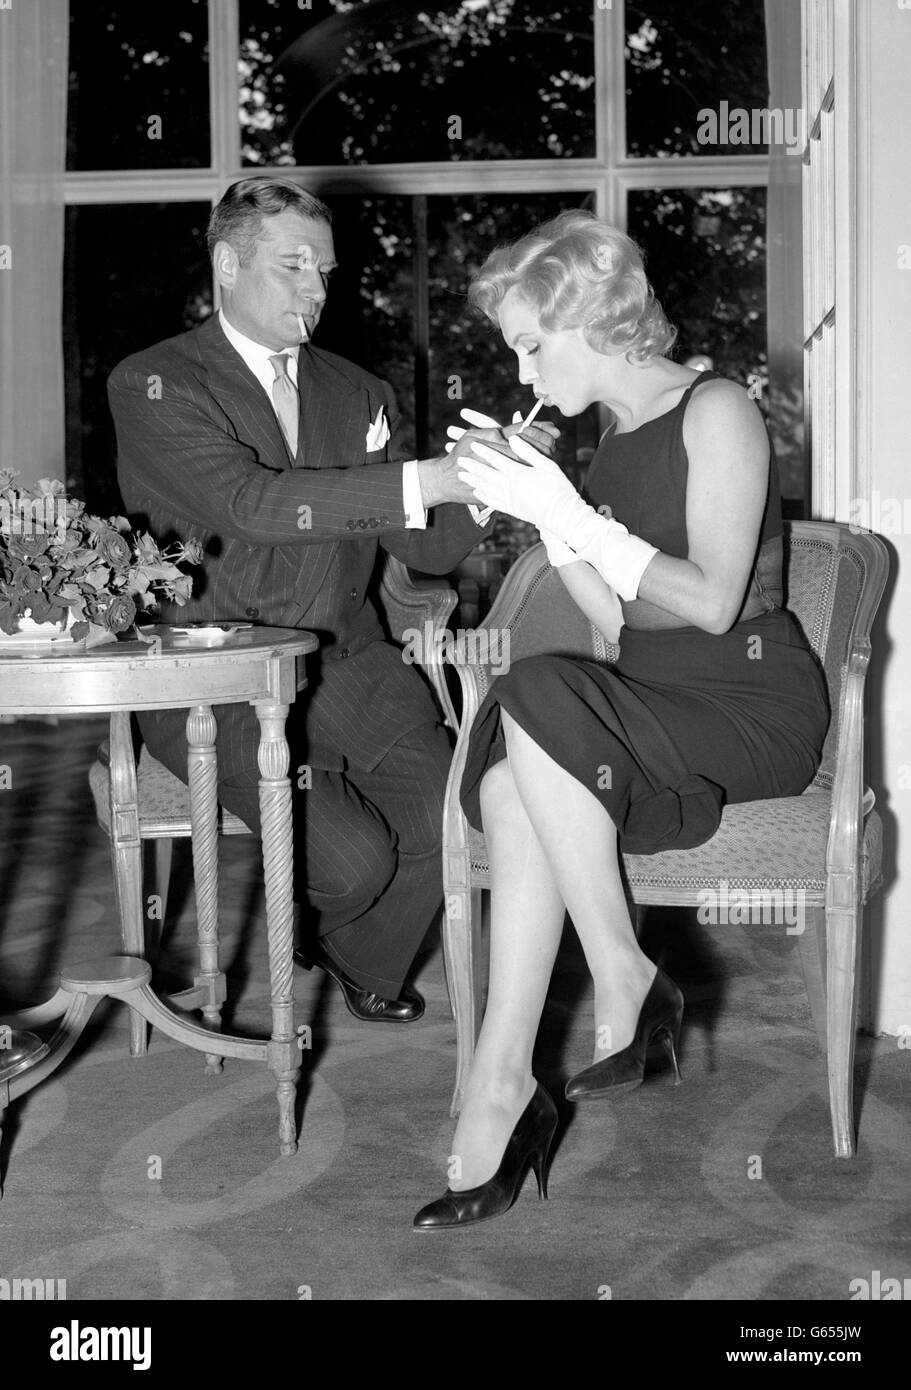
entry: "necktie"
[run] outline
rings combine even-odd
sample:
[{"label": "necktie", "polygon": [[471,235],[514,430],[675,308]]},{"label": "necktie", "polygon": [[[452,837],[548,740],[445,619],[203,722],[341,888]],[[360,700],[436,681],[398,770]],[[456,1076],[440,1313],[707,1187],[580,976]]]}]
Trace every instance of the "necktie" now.
[{"label": "necktie", "polygon": [[292,460],[297,456],[299,417],[299,394],[288,374],[288,360],[286,352],[270,356],[269,360],[273,367],[275,378],[272,385],[272,399]]}]

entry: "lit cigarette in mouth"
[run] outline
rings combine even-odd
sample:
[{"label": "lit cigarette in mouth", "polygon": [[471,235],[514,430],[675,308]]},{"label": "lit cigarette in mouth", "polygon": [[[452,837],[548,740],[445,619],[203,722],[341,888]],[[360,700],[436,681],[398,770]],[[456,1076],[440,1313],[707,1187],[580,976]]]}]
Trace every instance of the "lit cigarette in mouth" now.
[{"label": "lit cigarette in mouth", "polygon": [[544,404],[544,397],[539,397],[535,405],[523,421],[520,428],[520,433],[533,421]]},{"label": "lit cigarette in mouth", "polygon": [[301,341],[307,341],[308,337],[307,329],[303,317],[299,312],[296,315]]}]

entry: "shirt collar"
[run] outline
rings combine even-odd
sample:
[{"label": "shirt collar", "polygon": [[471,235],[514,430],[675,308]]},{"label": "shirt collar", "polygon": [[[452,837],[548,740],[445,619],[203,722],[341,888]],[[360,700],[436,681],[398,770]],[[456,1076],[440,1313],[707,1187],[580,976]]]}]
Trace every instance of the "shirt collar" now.
[{"label": "shirt collar", "polygon": [[[273,375],[273,369],[269,359],[276,354],[276,350],[252,340],[237,329],[227,320],[222,309],[219,309],[218,314],[220,324],[229,342],[239,354],[250,369],[259,377],[266,375],[271,379]],[[285,351],[289,358],[289,367],[292,363],[294,370],[297,365],[297,353],[292,349],[278,351]]]}]

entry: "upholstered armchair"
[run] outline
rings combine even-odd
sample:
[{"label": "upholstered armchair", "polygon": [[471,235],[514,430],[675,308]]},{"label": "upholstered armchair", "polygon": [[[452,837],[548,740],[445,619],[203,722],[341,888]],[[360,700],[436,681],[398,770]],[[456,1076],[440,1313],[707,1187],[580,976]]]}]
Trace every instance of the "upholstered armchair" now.
[{"label": "upholstered armchair", "polygon": [[[696,906],[726,881],[729,893],[774,902],[794,894],[803,907],[803,927],[797,939],[812,1018],[827,1061],[832,1127],[836,1156],[852,1156],[855,1148],[852,1084],[859,957],[863,904],[881,883],[881,824],[863,780],[863,687],[870,656],[869,631],[884,588],[889,564],[885,547],[877,536],[832,523],[794,522],[785,528],[786,604],[799,620],[827,678],[832,715],[819,772],[803,795],[727,806],[715,837],[697,849],[623,857],[629,898],[637,905]],[[444,955],[457,1032],[457,1075],[452,1110],[457,1114],[481,1021],[481,896],[490,879],[484,837],[467,824],[458,799],[470,729],[478,707],[496,677],[496,667],[481,660],[455,660],[462,691],[461,724],[447,790],[444,833]],[[611,662],[617,655],[571,600],[540,545],[523,555],[509,574],[483,627],[509,633],[510,662],[545,651]],[[483,654],[486,644],[475,641],[475,652]]]}]

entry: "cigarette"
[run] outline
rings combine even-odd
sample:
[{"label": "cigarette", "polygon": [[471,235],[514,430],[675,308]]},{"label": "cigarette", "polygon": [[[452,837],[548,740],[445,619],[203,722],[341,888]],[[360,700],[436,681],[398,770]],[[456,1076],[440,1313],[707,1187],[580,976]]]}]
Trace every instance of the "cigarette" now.
[{"label": "cigarette", "polygon": [[296,316],[298,324],[300,336],[302,341],[306,341],[308,337],[307,329],[302,315],[299,312]]},{"label": "cigarette", "polygon": [[539,397],[535,405],[523,421],[520,427],[520,433],[534,420],[544,403],[544,397]]}]

